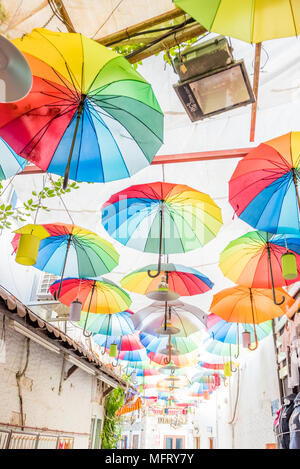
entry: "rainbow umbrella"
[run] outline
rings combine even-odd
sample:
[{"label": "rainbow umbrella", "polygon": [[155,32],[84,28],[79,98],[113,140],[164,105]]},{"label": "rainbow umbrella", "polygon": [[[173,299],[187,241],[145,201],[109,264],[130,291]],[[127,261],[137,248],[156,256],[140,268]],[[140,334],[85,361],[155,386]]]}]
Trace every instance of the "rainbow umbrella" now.
[{"label": "rainbow umbrella", "polygon": [[[118,253],[110,243],[91,231],[81,227],[71,224],[56,223],[52,224],[35,225],[35,226],[44,228],[50,235],[40,241],[37,260],[34,265],[37,269],[60,276],[62,281],[63,277],[97,277],[109,272],[117,266],[119,258]],[[19,230],[14,237],[12,243],[14,250],[18,249],[19,240],[23,230],[26,230],[26,226]],[[58,292],[58,298],[60,295],[61,283]],[[122,311],[121,307],[120,309],[114,312]]]},{"label": "rainbow umbrella", "polygon": [[171,356],[171,361],[169,354],[162,354],[158,352],[154,353],[155,352],[147,352],[148,358],[153,362],[161,366],[172,363],[173,362],[175,366],[182,368],[186,367],[190,367],[194,366],[197,362],[197,354],[194,352],[188,354]]},{"label": "rainbow umbrella", "polygon": [[160,374],[158,370],[159,369],[149,368],[142,369],[138,368],[130,367],[128,369],[128,374],[130,374],[134,371],[135,371],[138,378],[145,378],[159,375]]},{"label": "rainbow umbrella", "polygon": [[[125,310],[131,305],[131,300],[128,294],[114,283],[106,279],[99,280],[86,278],[69,278],[62,281],[57,281],[52,284],[49,289],[50,293],[57,299],[59,291],[59,301],[65,305],[70,306],[72,302],[76,300],[82,303],[82,310],[86,312],[83,332],[86,336],[86,329],[90,313],[97,314],[111,315]],[[90,336],[92,332],[87,335]]]},{"label": "rainbow umbrella", "polygon": [[0,140],[0,181],[7,179],[15,175],[24,169],[27,163],[25,159],[17,155],[1,137]]},{"label": "rainbow umbrella", "polygon": [[287,309],[294,303],[294,299],[287,294],[283,289],[276,289],[276,291],[284,296],[284,301],[278,305],[273,303],[272,290],[265,289],[254,289],[241,286],[237,286],[232,288],[228,288],[221,291],[214,295],[210,310],[213,313],[228,322],[233,323],[239,323],[252,324],[254,332],[255,342],[255,349],[249,348],[250,350],[254,350],[258,347],[257,325],[285,314]]},{"label": "rainbow umbrella", "polygon": [[229,182],[229,200],[236,214],[243,220],[255,228],[273,233],[287,233],[299,235],[300,229],[300,222],[299,215],[300,201],[298,188],[300,163],[300,132],[292,132],[262,144],[250,151],[238,164]]},{"label": "rainbow umbrella", "polygon": [[[147,350],[148,352],[152,352],[154,353],[158,352],[162,353],[162,349],[168,350],[169,344],[169,337],[164,337],[162,336],[158,337],[142,332],[140,334],[140,340],[143,345]],[[178,355],[183,355],[194,351],[198,349],[198,343],[194,342],[190,337],[185,338],[183,337],[171,336],[170,340],[172,348],[172,350],[175,349]],[[171,354],[174,354],[173,350]]]},{"label": "rainbow umbrella", "polygon": [[161,269],[161,258],[162,254],[183,253],[202,247],[216,236],[222,224],[221,210],[209,196],[185,185],[173,184],[161,182],[155,182],[150,184],[135,185],[113,195],[103,206],[102,220],[104,227],[110,235],[124,245],[145,252],[159,253],[158,272],[154,275],[148,271],[149,276],[158,276]]},{"label": "rainbow umbrella", "polygon": [[189,388],[189,395],[194,397],[203,396],[205,391],[209,391],[208,387],[206,383],[200,383],[196,382],[192,384],[191,385]]},{"label": "rainbow umbrella", "polygon": [[86,321],[86,330],[87,330],[95,334],[107,336],[123,336],[133,334],[135,329],[131,319],[133,313],[128,310],[113,314],[97,314],[87,317],[88,313],[84,312],[82,313],[80,322],[78,324],[83,328]]},{"label": "rainbow umbrella", "polygon": [[177,300],[166,304],[159,302],[154,302],[145,308],[138,311],[134,316],[132,320],[137,330],[140,330],[144,333],[159,336],[162,334],[154,330],[165,326],[166,318],[167,313],[167,321],[171,321],[172,326],[179,330],[175,337],[186,337],[202,329],[206,324],[206,313],[199,308],[189,304]]},{"label": "rainbow umbrella", "polygon": [[228,322],[216,315],[212,313],[207,316],[207,331],[210,336],[215,340],[225,343],[235,344],[238,348],[237,354],[239,354],[239,346],[242,341],[242,334],[247,331],[250,335],[250,343],[255,343],[255,331],[256,329],[257,340],[260,341],[269,335],[272,331],[272,321],[267,321],[254,326],[251,324],[243,324]]},{"label": "rainbow umbrella", "polygon": [[191,16],[209,31],[229,36],[252,43],[258,43],[267,40],[293,36],[297,36],[300,32],[300,15],[298,3],[293,0],[266,1],[252,0],[243,1],[237,0],[175,0],[175,4]]},{"label": "rainbow umbrella", "polygon": [[[190,296],[204,293],[210,290],[213,286],[213,284],[206,276],[195,269],[178,264],[168,263],[162,263],[160,270],[162,274],[166,276],[166,282],[170,290],[177,293],[181,296]],[[133,292],[145,295],[148,293],[158,289],[160,284],[161,279],[158,277],[153,278],[149,277],[148,272],[156,271],[157,265],[152,264],[138,269],[124,277],[121,281],[122,287]]]},{"label": "rainbow umbrella", "polygon": [[33,76],[33,85],[30,94],[16,104],[0,104],[0,136],[21,156],[32,162],[45,171],[65,176],[64,188],[69,178],[80,181],[95,182],[106,182],[129,177],[150,164],[163,142],[163,115],[150,85],[133,68],[124,57],[80,34],[55,32],[40,28],[13,41],[24,54],[30,66]]},{"label": "rainbow umbrella", "polygon": [[198,383],[203,383],[208,385],[217,386],[221,383],[219,375],[215,373],[203,372],[199,372],[201,373],[197,373],[191,377],[191,384]]},{"label": "rainbow umbrella", "polygon": [[[293,235],[276,235],[261,231],[254,231],[246,234],[229,243],[229,245],[221,252],[219,265],[224,275],[234,282],[238,284],[250,287],[263,288],[272,288],[274,293],[274,287],[286,286],[300,280],[300,274],[294,279],[288,280],[283,277],[281,261],[281,257],[288,253],[294,254],[299,272],[300,270],[300,238]],[[276,303],[275,293],[274,295],[274,302]]]},{"label": "rainbow umbrella", "polygon": [[204,341],[205,349],[205,351],[213,355],[217,355],[223,357],[224,359],[224,363],[229,357],[231,360],[232,354],[238,355],[237,354],[237,350],[238,352],[237,346],[230,343],[225,343],[215,340],[211,338],[208,338],[208,339]]}]

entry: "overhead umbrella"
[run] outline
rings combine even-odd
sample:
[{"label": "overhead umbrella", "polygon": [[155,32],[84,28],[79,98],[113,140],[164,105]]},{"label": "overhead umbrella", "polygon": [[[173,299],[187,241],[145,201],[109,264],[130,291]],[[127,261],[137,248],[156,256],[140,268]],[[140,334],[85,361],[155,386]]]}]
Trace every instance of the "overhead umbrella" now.
[{"label": "overhead umbrella", "polygon": [[163,142],[163,115],[150,85],[130,64],[124,57],[81,34],[55,32],[40,28],[13,41],[24,54],[30,66],[33,76],[33,85],[30,93],[16,104],[0,104],[0,135],[19,155],[35,164],[45,171],[64,176],[64,188],[69,178],[79,181],[94,182],[106,182],[129,177],[150,164]]},{"label": "overhead umbrella", "polygon": [[[213,287],[213,283],[203,274],[193,268],[177,264],[169,263],[162,263],[160,269],[161,273],[166,276],[166,282],[170,290],[177,293],[181,296],[190,296],[204,293],[208,291]],[[148,293],[158,289],[161,280],[159,276],[154,278],[149,277],[148,272],[152,272],[157,270],[157,265],[151,264],[134,271],[125,276],[121,281],[121,285],[127,290],[145,295]]]},{"label": "overhead umbrella", "polygon": [[300,228],[299,210],[300,202],[298,185],[299,181],[300,156],[300,132],[291,132],[282,136],[263,143],[249,152],[238,164],[229,182],[229,200],[236,214],[243,220],[255,228],[273,233],[290,233],[299,236]]},{"label": "overhead umbrella", "polygon": [[[203,330],[206,325],[206,319],[207,315],[201,309],[189,304],[177,300],[172,302],[167,303],[167,320],[170,320],[173,327],[179,329],[179,330],[175,337],[187,337],[193,333]],[[156,328],[164,327],[165,323],[166,304],[159,302],[153,302],[153,303],[137,312],[132,319],[136,329],[148,334],[158,336],[162,335],[158,332],[154,332]]]},{"label": "overhead umbrella", "polygon": [[297,36],[300,32],[300,13],[298,3],[294,0],[265,1],[253,0],[242,1],[238,0],[174,0],[175,4],[191,16],[209,31],[229,36],[252,43],[258,43],[267,40],[293,36]]},{"label": "overhead umbrella", "polygon": [[159,365],[164,366],[173,362],[175,366],[182,368],[187,367],[191,367],[197,364],[197,353],[193,352],[189,354],[171,356],[168,354],[162,354],[158,352],[149,352],[148,350],[147,354],[149,359]]},{"label": "overhead umbrella", "polygon": [[211,390],[215,389],[220,386],[221,382],[221,378],[219,374],[215,373],[203,372],[199,373],[197,373],[191,377],[191,381],[190,379],[191,384],[197,383],[201,383],[206,384],[211,388]]},{"label": "overhead umbrella", "polygon": [[[237,284],[250,287],[263,288],[272,288],[274,293],[274,287],[286,286],[300,280],[300,237],[293,235],[276,235],[261,231],[252,231],[230,242],[226,248],[221,252],[219,265],[224,275]],[[290,275],[290,279],[284,278],[284,274],[282,262],[282,256],[288,255],[294,255],[296,267],[294,275]],[[277,302],[274,294],[274,302]]]},{"label": "overhead umbrella", "polygon": [[[157,337],[153,335],[142,332],[140,334],[140,340],[148,352],[157,352],[162,353],[162,350],[165,350],[165,355],[168,349],[169,345],[169,338],[164,336]],[[190,336],[186,338],[182,337],[177,337],[176,335],[171,337],[171,344],[172,348],[178,352],[178,355],[182,355],[193,352],[198,349],[199,344],[193,341]]]},{"label": "overhead umbrella", "polygon": [[15,175],[24,169],[27,163],[25,159],[17,155],[1,137],[0,140],[0,181],[7,179]]},{"label": "overhead umbrella", "polygon": [[[58,293],[60,289],[59,301],[69,307],[73,301],[79,301],[82,305],[82,310],[87,313],[85,317],[83,334],[86,335],[86,329],[90,313],[97,314],[111,315],[125,310],[131,305],[131,300],[128,294],[118,286],[109,280],[105,279],[100,280],[96,279],[82,278],[71,278],[61,281],[57,281],[52,284],[49,289],[50,293],[56,298],[58,297]],[[92,332],[87,335],[91,336]]]},{"label": "overhead umbrella", "polygon": [[294,303],[294,299],[282,289],[275,289],[279,294],[284,295],[285,301],[279,305],[274,304],[272,294],[272,290],[266,289],[256,289],[240,286],[225,289],[214,295],[210,310],[213,313],[228,322],[252,324],[254,332],[255,344],[254,349],[250,348],[250,350],[256,349],[258,345],[258,338],[256,325],[284,315],[289,307]]},{"label": "overhead umbrella", "polygon": [[269,335],[272,331],[272,322],[270,321],[263,322],[255,326],[255,330],[253,324],[244,324],[228,322],[216,315],[212,313],[208,315],[207,322],[207,332],[213,339],[224,343],[228,343],[232,344],[237,345],[239,355],[239,347],[241,343],[244,343],[243,338],[247,332],[248,342],[248,347],[250,344],[255,342],[255,331],[256,329],[257,340],[260,341]]},{"label": "overhead umbrella", "polygon": [[162,254],[183,253],[202,247],[216,236],[222,224],[221,210],[209,196],[185,185],[167,183],[163,182],[155,182],[150,184],[135,185],[115,194],[103,205],[102,222],[108,233],[115,239],[126,246],[145,252],[159,253],[159,259],[156,273],[147,272],[149,276],[158,276],[161,270],[161,258]]},{"label": "overhead umbrella", "polygon": [[[37,259],[34,265],[39,270],[51,273],[55,275],[61,276],[61,282],[64,277],[97,277],[109,272],[117,266],[119,258],[118,253],[110,243],[91,231],[72,224],[56,223],[52,224],[34,225],[43,227],[49,234],[49,236],[41,240],[39,245]],[[12,243],[14,250],[17,250],[22,232],[27,227],[22,227],[14,237]],[[61,283],[57,292],[59,298]],[[117,312],[122,311],[120,308]],[[126,309],[127,304],[123,309]]]},{"label": "overhead umbrella", "polygon": [[188,394],[191,396],[196,397],[203,396],[205,392],[207,392],[209,391],[208,387],[206,383],[194,383],[189,387]]},{"label": "overhead umbrella", "polygon": [[142,369],[133,367],[129,367],[127,371],[130,375],[134,370],[136,373],[137,377],[141,377],[143,378],[148,377],[157,376],[160,374],[158,370],[159,369],[152,368],[148,368]]},{"label": "overhead umbrella", "polygon": [[[113,314],[100,314],[92,315],[88,317],[86,325],[86,329],[92,333],[107,336],[124,336],[129,334],[133,334],[135,329],[131,319],[133,313],[128,310]],[[87,313],[83,312],[81,316],[81,320],[78,324],[83,327],[85,323],[86,319]]]}]

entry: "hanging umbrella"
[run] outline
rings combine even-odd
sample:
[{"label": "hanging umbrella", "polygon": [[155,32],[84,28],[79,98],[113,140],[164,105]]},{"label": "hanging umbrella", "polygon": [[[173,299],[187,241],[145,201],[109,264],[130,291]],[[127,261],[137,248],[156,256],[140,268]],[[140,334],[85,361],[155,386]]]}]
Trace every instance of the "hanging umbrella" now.
[{"label": "hanging umbrella", "polygon": [[[169,342],[169,338],[164,336],[158,337],[142,332],[140,334],[140,340],[143,345],[147,350],[148,352],[152,352],[154,353],[158,352],[162,353],[164,349],[168,350]],[[183,337],[171,336],[171,346],[181,355],[187,354],[192,352],[198,349],[198,343],[194,342],[190,337],[185,338]]]},{"label": "hanging umbrella", "polygon": [[167,364],[174,363],[174,365],[181,368],[194,366],[197,362],[197,354],[194,352],[187,354],[175,356],[171,355],[171,359],[169,354],[162,354],[158,352],[154,353],[155,352],[147,352],[147,354],[150,360],[155,363],[159,365],[164,366]]},{"label": "hanging umbrella", "polygon": [[117,336],[110,336],[108,337],[104,334],[93,334],[93,341],[100,346],[104,346],[109,349],[110,345],[114,343],[118,346],[118,350],[121,352],[128,352],[133,351],[140,350],[144,348],[139,339],[139,335],[136,333],[132,333],[124,336],[121,335]]},{"label": "hanging umbrella", "polygon": [[194,397],[203,396],[205,391],[208,391],[208,387],[206,383],[194,383],[189,387],[189,391],[188,393],[189,395]]},{"label": "hanging umbrella", "polygon": [[244,1],[212,0],[175,0],[175,4],[191,16],[209,31],[229,36],[252,43],[258,43],[267,40],[293,36],[297,36],[300,32],[300,14],[298,6],[294,0],[267,1],[253,0]]},{"label": "hanging umbrella", "polygon": [[[134,333],[134,326],[131,319],[133,313],[130,310],[125,311],[113,314],[98,314],[92,315],[88,317],[86,325],[86,329],[92,333],[107,336],[123,336]],[[81,320],[78,324],[83,328],[86,320],[87,313],[83,312],[81,316]]]},{"label": "hanging umbrella", "polygon": [[161,269],[161,254],[184,253],[202,247],[216,236],[222,224],[221,210],[208,195],[184,185],[156,182],[149,184],[135,185],[113,195],[103,206],[102,222],[105,228],[112,237],[126,246],[145,252],[159,253],[159,257],[156,275],[148,271],[150,277],[158,276]]},{"label": "hanging umbrella", "polygon": [[129,367],[128,370],[128,374],[130,374],[134,371],[135,371],[138,378],[144,378],[148,377],[157,376],[160,374],[158,370],[159,369],[149,368],[142,369],[131,367]]},{"label": "hanging umbrella", "polygon": [[69,178],[80,181],[95,182],[106,182],[129,177],[141,169],[149,165],[163,142],[163,114],[149,84],[133,68],[126,59],[96,42],[80,34],[54,32],[39,28],[19,39],[14,40],[14,44],[23,52],[30,66],[33,76],[33,86],[29,95],[17,103],[0,105],[0,136],[21,156],[32,162],[47,172],[54,173],[65,177],[64,188]]},{"label": "hanging umbrella", "polygon": [[256,325],[284,315],[286,311],[294,302],[293,298],[288,295],[283,289],[276,289],[277,292],[285,297],[285,301],[279,305],[274,304],[271,290],[265,289],[254,289],[241,286],[237,286],[232,288],[228,288],[221,291],[214,295],[210,311],[228,322],[252,324],[253,326],[255,341],[255,346],[253,349],[249,347],[250,350],[255,350],[258,345],[258,338]]},{"label": "hanging umbrella", "polygon": [[[97,277],[113,270],[118,265],[119,255],[111,244],[94,233],[86,229],[75,225],[59,223],[52,224],[34,225],[37,227],[43,227],[49,234],[49,236],[41,240],[39,245],[37,259],[34,265],[37,269],[57,275],[61,277],[61,282],[64,277]],[[26,226],[19,230],[13,239],[12,244],[15,251],[17,250],[22,232],[27,229]],[[61,283],[58,292],[58,298],[60,295]],[[121,309],[115,312],[121,311]]]},{"label": "hanging umbrella", "polygon": [[251,324],[244,324],[228,322],[216,315],[212,313],[207,317],[207,332],[213,339],[224,343],[228,343],[232,344],[237,345],[238,350],[237,355],[239,354],[239,346],[243,341],[243,334],[248,333],[249,337],[249,342],[254,344],[255,340],[255,332],[256,330],[257,340],[260,341],[269,335],[272,331],[272,322],[268,321],[257,324],[255,327]]},{"label": "hanging umbrella", "polygon": [[[300,280],[300,275],[297,270],[300,272],[300,238],[293,235],[276,235],[261,231],[254,231],[246,234],[229,243],[220,256],[220,267],[224,275],[237,284],[250,287],[261,288],[272,288],[274,293],[274,287],[286,286]],[[292,255],[294,255],[296,267],[294,275],[290,275],[291,279],[284,278],[284,272],[282,268],[282,256]],[[274,294],[274,302],[277,303],[276,299]]]},{"label": "hanging umbrella", "polygon": [[24,169],[27,163],[25,159],[17,155],[1,137],[0,140],[0,181],[7,179],[15,175]]},{"label": "hanging umbrella", "polygon": [[173,327],[179,329],[179,330],[175,337],[187,337],[193,333],[203,329],[206,324],[206,314],[201,309],[178,300],[166,304],[159,302],[155,302],[137,312],[132,319],[136,329],[148,334],[159,336],[162,335],[154,330],[165,325],[165,314],[167,311],[167,320],[170,320]]},{"label": "hanging umbrella", "polygon": [[97,314],[111,315],[119,312],[129,307],[131,303],[131,300],[128,294],[114,283],[106,279],[99,280],[84,278],[71,278],[61,281],[57,281],[52,284],[49,289],[50,293],[62,303],[68,306],[76,300],[82,304],[82,310],[87,313],[85,317],[83,335],[90,336],[92,332],[86,335],[86,329],[90,313]]},{"label": "hanging umbrella", "polygon": [[[168,263],[162,263],[160,270],[162,274],[166,276],[166,282],[170,290],[175,292],[182,296],[191,296],[207,292],[213,287],[213,283],[204,275],[195,269],[178,264]],[[160,284],[161,279],[158,277],[153,278],[149,277],[148,272],[156,271],[157,265],[152,264],[138,269],[124,277],[121,281],[122,287],[133,292],[145,295],[150,292],[157,290]]]},{"label": "hanging umbrella", "polygon": [[300,204],[298,185],[299,181],[300,147],[300,132],[292,132],[262,144],[250,151],[238,164],[229,182],[229,200],[237,215],[243,220],[255,228],[273,233],[290,233],[299,236],[300,228],[299,210]]},{"label": "hanging umbrella", "polygon": [[214,373],[205,372],[201,372],[196,374],[191,377],[191,384],[198,383],[202,383],[216,387],[216,386],[220,385],[221,381],[220,382],[220,377],[218,374]]}]

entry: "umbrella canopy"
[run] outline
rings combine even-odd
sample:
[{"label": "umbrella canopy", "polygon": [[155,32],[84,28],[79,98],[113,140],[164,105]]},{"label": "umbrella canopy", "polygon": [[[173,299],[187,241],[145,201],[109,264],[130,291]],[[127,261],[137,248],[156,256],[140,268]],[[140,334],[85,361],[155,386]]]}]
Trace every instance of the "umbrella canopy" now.
[{"label": "umbrella canopy", "polygon": [[148,377],[157,376],[160,374],[158,370],[159,369],[149,368],[141,369],[132,367],[128,367],[127,372],[128,376],[129,375],[133,372],[136,372],[136,376],[139,378],[144,378]]},{"label": "umbrella canopy", "polygon": [[[212,313],[207,317],[207,331],[211,338],[224,343],[238,344],[242,343],[242,333],[246,331],[250,332],[250,341],[251,343],[255,342],[255,333],[253,325],[249,324],[243,324],[228,322],[216,315]],[[257,337],[259,341],[263,339],[269,335],[272,331],[272,322],[270,321],[257,324],[256,329]]]},{"label": "umbrella canopy", "polygon": [[[169,289],[177,293],[181,296],[190,296],[208,292],[213,286],[213,284],[206,276],[195,269],[178,264],[168,263],[162,263],[160,270],[162,274],[166,275]],[[161,277],[150,278],[147,271],[157,271],[157,265],[152,264],[138,269],[124,277],[121,281],[122,287],[133,292],[145,295],[150,292],[157,290],[161,281]]]},{"label": "umbrella canopy", "polygon": [[189,395],[195,397],[204,395],[204,391],[208,391],[208,387],[206,383],[202,383],[194,382],[189,388]]},{"label": "umbrella canopy", "polygon": [[210,339],[208,339],[205,343],[205,351],[206,351],[213,355],[222,356],[224,360],[224,363],[227,359],[231,361],[232,354],[233,355],[237,356],[238,350],[237,346],[230,343],[224,343],[216,340]]},{"label": "umbrella canopy", "polygon": [[259,324],[283,315],[286,313],[286,309],[290,307],[294,302],[293,298],[288,295],[283,289],[276,289],[277,293],[285,297],[285,301],[280,305],[273,304],[272,291],[267,289],[253,289],[241,286],[237,286],[232,288],[228,288],[221,291],[214,295],[210,310],[213,313],[228,322],[252,324]]},{"label": "umbrella canopy", "polygon": [[216,236],[222,224],[221,210],[208,195],[184,185],[159,182],[149,184],[135,185],[113,195],[103,206],[102,222],[105,228],[112,237],[126,246],[142,251],[162,254],[183,253],[202,247]]},{"label": "umbrella canopy", "polygon": [[0,181],[7,179],[13,176],[21,171],[26,166],[27,162],[25,159],[17,155],[1,137],[0,139]]},{"label": "umbrella canopy", "polygon": [[65,185],[69,176],[73,180],[92,182],[105,182],[129,177],[141,169],[149,165],[163,142],[163,115],[150,85],[133,68],[124,57],[80,34],[55,32],[40,28],[15,40],[14,44],[23,52],[30,66],[33,76],[33,84],[31,92],[16,105],[0,104],[0,136],[21,156],[27,159],[46,171],[65,176]]},{"label": "umbrella canopy", "polygon": [[[293,235],[276,235],[261,231],[252,231],[230,242],[220,255],[220,260],[219,265],[224,275],[237,284],[250,287],[263,288],[272,288],[273,285],[278,287],[285,286],[300,280],[300,238]],[[282,273],[281,256],[288,251],[295,254],[298,270],[298,277],[294,279],[290,280],[285,279]]]},{"label": "umbrella canopy", "polygon": [[164,326],[166,318],[165,317],[167,312],[167,319],[171,321],[172,326],[180,330],[176,335],[176,337],[186,337],[202,329],[206,326],[206,314],[199,308],[177,300],[177,301],[167,303],[167,309],[165,304],[160,302],[154,302],[149,306],[138,311],[133,318],[133,322],[137,330],[140,330],[145,333],[157,336],[162,335],[155,332],[155,330]]},{"label": "umbrella canopy", "polygon": [[[104,314],[105,315],[118,313],[127,309],[131,305],[131,300],[128,294],[118,286],[112,282],[106,279],[99,280],[84,278],[79,279],[75,278],[69,278],[62,281],[61,288],[61,292],[58,300],[69,307],[73,301],[77,300],[82,303],[82,310],[87,313],[100,314]],[[56,281],[50,286],[49,291],[56,298],[60,285],[60,281]],[[85,315],[85,321],[87,325],[88,315]]]},{"label": "umbrella canopy", "polygon": [[300,132],[292,132],[262,144],[250,151],[238,164],[229,182],[229,200],[237,215],[243,220],[255,228],[273,233],[290,233],[299,235],[300,229],[300,223],[299,214],[300,202],[298,186],[299,181],[300,153]]},{"label": "umbrella canopy", "polygon": [[106,335],[98,334],[93,335],[93,341],[100,346],[104,346],[109,348],[111,344],[117,344],[119,352],[130,352],[139,351],[145,348],[140,342],[139,337],[137,333],[133,333],[125,336],[118,336],[114,337],[114,336],[107,337]]},{"label": "umbrella canopy", "polygon": [[271,0],[249,0],[245,1],[235,0],[175,0],[175,4],[194,18],[209,31],[218,33],[229,36],[252,43],[258,43],[266,40],[299,35],[300,30],[300,12],[298,4],[295,0],[281,0],[277,1]]},{"label": "umbrella canopy", "polygon": [[[150,352],[156,353],[157,352],[162,353],[162,349],[168,349],[169,343],[169,338],[164,336],[158,337],[142,332],[140,334],[140,340],[144,347]],[[172,348],[179,352],[180,356],[195,351],[198,347],[198,343],[194,342],[190,337],[187,338],[172,336],[170,340]]]},{"label": "umbrella canopy", "polygon": [[130,362],[142,362],[146,360],[147,359],[147,355],[145,347],[140,349],[133,350],[127,351],[120,351],[120,353],[118,353],[118,360]]},{"label": "umbrella canopy", "polygon": [[[131,319],[133,313],[129,310],[113,314],[101,314],[93,315],[88,317],[86,327],[87,330],[94,333],[94,334],[108,336],[123,336],[134,333],[134,326]],[[81,316],[81,320],[78,324],[83,328],[86,320],[87,313],[83,312]]]},{"label": "umbrella canopy", "polygon": [[220,377],[219,375],[215,373],[215,374],[208,372],[200,372],[202,373],[198,373],[192,376],[191,380],[191,384],[196,383],[202,383],[209,384],[215,386],[219,385],[220,383]]},{"label": "umbrella canopy", "polygon": [[[112,244],[89,230],[72,224],[57,223],[51,224],[36,225],[43,227],[50,235],[40,241],[37,260],[34,265],[37,269],[60,276],[64,275],[67,277],[97,277],[109,272],[118,265],[119,256]],[[14,237],[12,243],[14,250],[17,250],[21,234],[26,228],[26,226],[19,230]],[[123,310],[120,308],[118,312]]]},{"label": "umbrella canopy", "polygon": [[169,354],[162,354],[158,352],[147,352],[148,358],[153,362],[161,366],[165,366],[167,364],[172,363],[176,366],[181,368],[194,366],[197,362],[197,354],[194,352],[188,354],[171,356],[171,362]]}]

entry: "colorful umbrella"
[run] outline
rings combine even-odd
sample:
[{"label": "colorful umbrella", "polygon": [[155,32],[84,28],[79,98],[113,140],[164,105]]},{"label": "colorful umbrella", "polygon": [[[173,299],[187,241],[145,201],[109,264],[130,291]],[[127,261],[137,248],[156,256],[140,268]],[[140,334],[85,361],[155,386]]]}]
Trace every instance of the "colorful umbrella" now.
[{"label": "colorful umbrella", "polygon": [[[263,288],[271,288],[285,286],[300,280],[300,274],[294,279],[288,280],[283,277],[281,261],[282,256],[289,252],[295,255],[298,268],[300,272],[300,238],[293,235],[273,235],[263,231],[254,231],[246,234],[229,243],[220,256],[220,267],[224,275],[237,284],[250,287]],[[275,296],[273,301],[276,303]]]},{"label": "colorful umbrella", "polygon": [[191,384],[198,383],[202,383],[209,384],[215,386],[219,385],[220,383],[220,377],[219,375],[215,373],[215,374],[208,372],[201,372],[192,376],[190,382],[191,380]]},{"label": "colorful umbrella", "polygon": [[281,305],[274,304],[272,296],[272,290],[264,289],[254,289],[241,286],[237,286],[232,288],[228,288],[221,291],[214,295],[210,310],[213,313],[228,322],[252,324],[253,326],[256,346],[253,350],[257,348],[258,344],[256,325],[284,315],[286,311],[294,302],[293,298],[288,295],[283,289],[276,289],[277,292],[284,296],[285,300]]},{"label": "colorful umbrella", "polygon": [[[36,225],[43,227],[50,235],[46,238],[42,239],[39,245],[37,260],[34,265],[37,269],[61,276],[61,282],[64,276],[69,277],[97,277],[109,272],[117,266],[119,258],[118,254],[112,245],[107,241],[89,230],[75,225],[59,223],[51,224]],[[22,230],[27,228],[23,226],[18,232],[13,239],[12,244],[15,251],[17,250]],[[114,312],[122,311],[121,307],[120,309]],[[127,304],[123,309],[126,309]]]},{"label": "colorful umbrella", "polygon": [[19,155],[31,161],[45,171],[65,176],[64,188],[69,177],[74,180],[92,182],[105,182],[129,177],[141,169],[149,165],[163,142],[163,115],[150,85],[133,68],[126,59],[96,42],[80,34],[54,32],[39,28],[13,42],[24,54],[30,66],[33,76],[33,86],[29,95],[17,103],[0,105],[0,134]]},{"label": "colorful umbrella", "polygon": [[[140,340],[144,347],[150,352],[156,353],[157,352],[162,353],[162,349],[168,349],[169,343],[169,338],[164,336],[158,337],[142,332],[140,334]],[[183,355],[194,351],[198,349],[198,343],[194,342],[191,337],[185,338],[183,337],[171,336],[170,341],[173,350],[173,348],[177,351],[179,355]]]},{"label": "colorful umbrella", "polygon": [[[177,293],[181,296],[191,296],[207,292],[213,287],[213,283],[204,275],[195,269],[178,264],[168,263],[166,264],[162,263],[160,269],[162,274],[166,275],[166,279],[169,289]],[[133,292],[145,295],[148,293],[158,289],[161,279],[158,277],[152,278],[148,276],[148,271],[152,272],[157,270],[157,265],[149,265],[136,270],[125,276],[121,281],[122,287]]]},{"label": "colorful umbrella", "polygon": [[196,397],[204,395],[204,391],[208,391],[208,387],[206,383],[193,383],[189,388],[189,395],[192,396]]},{"label": "colorful umbrella", "polygon": [[244,1],[236,0],[175,0],[175,4],[190,15],[209,31],[229,36],[252,43],[258,43],[267,40],[298,35],[300,31],[300,12],[297,2],[293,0],[281,0],[277,1],[271,0],[267,1],[251,0]]},{"label": "colorful umbrella", "polygon": [[113,314],[98,314],[87,317],[87,313],[83,312],[81,316],[81,320],[78,324],[83,328],[87,318],[86,329],[92,333],[107,336],[125,336],[129,334],[133,334],[135,329],[131,318],[133,313],[130,310],[125,311]]},{"label": "colorful umbrella", "polygon": [[135,371],[138,378],[140,377],[144,378],[149,377],[156,376],[160,374],[158,370],[159,369],[149,368],[142,369],[131,367],[129,367],[127,371],[129,375],[130,374],[134,371]]},{"label": "colorful umbrella", "polygon": [[16,154],[2,138],[0,138],[0,181],[7,179],[15,175],[21,171],[26,166],[27,162],[26,160]]},{"label": "colorful umbrella", "polygon": [[162,354],[158,352],[154,353],[155,352],[147,352],[148,358],[153,362],[161,366],[165,366],[167,364],[174,363],[175,366],[180,367],[190,367],[194,366],[197,362],[197,354],[194,352],[188,354],[171,356],[171,361],[169,354]]},{"label": "colorful umbrella", "polygon": [[[86,335],[85,331],[88,323],[89,313],[109,315],[117,313],[124,310],[130,306],[131,300],[128,294],[114,283],[106,279],[98,280],[94,279],[82,278],[78,279],[74,278],[70,278],[62,281],[57,281],[52,284],[49,289],[50,293],[56,298],[58,297],[58,293],[60,290],[59,301],[65,305],[70,306],[72,302],[76,300],[82,303],[82,310],[87,313],[85,316],[84,329],[83,333]],[[91,332],[88,336],[92,334]]]},{"label": "colorful umbrella", "polygon": [[138,311],[132,319],[136,329],[148,334],[159,336],[163,334],[154,331],[158,328],[164,327],[166,322],[166,312],[167,314],[167,321],[171,321],[172,326],[179,330],[175,337],[186,337],[202,329],[206,324],[206,314],[201,309],[178,300],[166,304],[159,302],[154,302],[149,306]]},{"label": "colorful umbrella", "polygon": [[273,233],[291,233],[299,236],[300,228],[299,210],[300,204],[298,185],[299,181],[300,156],[300,132],[292,132],[262,144],[250,151],[238,164],[229,182],[229,200],[234,210],[240,218],[255,228]]},{"label": "colorful umbrella", "polygon": [[112,336],[108,337],[104,334],[97,334],[93,335],[93,341],[100,346],[103,346],[109,348],[111,344],[117,344],[119,352],[127,352],[139,350],[144,349],[144,347],[141,343],[139,339],[139,335],[137,333],[133,333],[128,335],[123,336],[119,335],[120,336]]},{"label": "colorful umbrella", "polygon": [[207,317],[207,332],[213,339],[221,342],[226,343],[234,344],[238,346],[238,350],[237,354],[239,354],[239,346],[242,341],[242,333],[247,332],[250,334],[249,341],[251,343],[255,342],[255,331],[256,329],[257,339],[259,341],[263,339],[269,335],[272,331],[272,322],[270,321],[264,322],[254,326],[250,324],[243,324],[228,322],[216,315],[212,313]]},{"label": "colorful umbrella", "polygon": [[[158,182],[149,184],[135,185],[113,195],[103,206],[102,222],[105,228],[112,237],[126,246],[145,252],[159,253],[158,272],[155,276],[159,276],[161,265],[161,254],[184,253],[202,247],[216,236],[222,224],[221,210],[209,196],[187,186],[183,185]],[[148,275],[153,276],[149,271]]]}]

